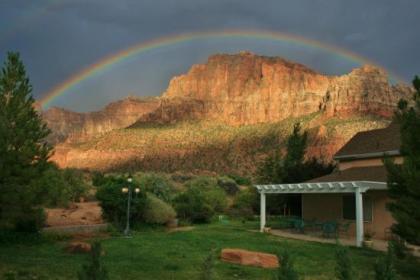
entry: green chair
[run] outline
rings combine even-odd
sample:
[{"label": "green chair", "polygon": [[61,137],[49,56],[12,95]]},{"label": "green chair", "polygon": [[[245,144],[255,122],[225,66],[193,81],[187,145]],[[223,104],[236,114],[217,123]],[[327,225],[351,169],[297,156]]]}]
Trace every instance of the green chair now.
[{"label": "green chair", "polygon": [[336,239],[337,235],[337,223],[335,222],[325,222],[322,227],[322,231],[323,237],[328,238],[335,237]]},{"label": "green chair", "polygon": [[305,227],[305,223],[303,219],[295,219],[293,222],[293,228],[296,232],[303,233],[304,233]]}]

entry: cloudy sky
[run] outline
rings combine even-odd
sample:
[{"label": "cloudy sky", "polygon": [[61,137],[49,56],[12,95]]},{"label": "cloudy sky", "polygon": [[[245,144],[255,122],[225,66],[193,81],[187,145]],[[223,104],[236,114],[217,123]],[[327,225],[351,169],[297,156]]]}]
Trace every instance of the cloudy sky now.
[{"label": "cloudy sky", "polygon": [[[416,0],[292,0],[207,0],[42,0],[0,0],[0,62],[4,60],[7,51],[20,51],[34,88],[35,97],[40,98],[73,75],[106,57],[137,44],[158,38],[190,32],[234,30],[256,30],[282,32],[293,34],[349,50],[379,64],[407,81],[411,80],[414,74],[420,74],[419,27],[420,1]],[[204,63],[209,55],[222,52],[233,53],[243,50],[249,50],[259,54],[281,56],[305,64],[318,71],[328,74],[342,74],[361,64],[332,52],[294,43],[269,39],[212,37],[197,39],[165,46],[135,55],[84,80],[63,92],[52,104],[78,111],[86,111],[99,109],[109,102],[129,95],[144,96],[158,95],[166,88],[171,77],[186,72],[193,63]]]}]

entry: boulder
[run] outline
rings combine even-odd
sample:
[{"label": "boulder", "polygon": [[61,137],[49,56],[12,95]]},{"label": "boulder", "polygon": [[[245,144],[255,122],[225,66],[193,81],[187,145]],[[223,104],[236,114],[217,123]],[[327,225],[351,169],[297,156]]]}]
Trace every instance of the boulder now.
[{"label": "boulder", "polygon": [[243,265],[253,266],[267,268],[275,268],[279,267],[279,261],[276,255],[259,252],[249,251],[241,249],[232,249],[228,248],[222,250],[221,255],[221,260],[226,262],[238,264]]},{"label": "boulder", "polygon": [[91,244],[85,242],[75,241],[70,243],[69,244],[66,248],[66,251],[70,253],[89,253],[91,250]]}]

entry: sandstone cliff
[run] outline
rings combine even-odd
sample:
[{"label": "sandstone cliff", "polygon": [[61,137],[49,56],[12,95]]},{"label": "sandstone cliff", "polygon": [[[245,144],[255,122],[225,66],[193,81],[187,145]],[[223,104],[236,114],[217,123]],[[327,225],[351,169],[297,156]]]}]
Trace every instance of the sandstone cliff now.
[{"label": "sandstone cliff", "polygon": [[69,111],[61,108],[53,107],[42,113],[44,119],[52,132],[49,138],[51,142],[56,143],[65,141],[70,142],[79,142],[84,141],[93,136],[97,136],[112,130],[117,129],[124,128],[134,123],[143,115],[153,111],[159,107],[160,103],[159,98],[149,98],[145,99],[129,97],[126,99],[111,103],[102,110],[97,112],[85,113],[78,113]]},{"label": "sandstone cliff", "polygon": [[246,51],[233,55],[224,54],[211,56],[206,64],[194,65],[187,74],[173,78],[163,95],[160,109],[141,118],[140,122],[158,121],[163,122],[173,122],[179,119],[198,119],[215,120],[234,125],[253,124],[279,121],[291,117],[297,117],[320,111],[329,116],[362,114],[369,113],[386,117],[392,116],[396,104],[400,98],[410,98],[412,90],[408,87],[401,85],[391,85],[385,72],[378,68],[368,65],[354,70],[349,74],[341,76],[329,76],[320,74],[300,64],[294,63],[278,57],[269,57],[259,56]]}]

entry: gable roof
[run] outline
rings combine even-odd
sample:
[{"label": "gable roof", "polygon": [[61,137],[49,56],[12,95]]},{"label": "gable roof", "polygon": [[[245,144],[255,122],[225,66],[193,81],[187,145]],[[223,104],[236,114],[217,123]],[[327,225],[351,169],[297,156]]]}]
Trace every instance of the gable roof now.
[{"label": "gable roof", "polygon": [[383,156],[384,154],[395,155],[399,155],[399,151],[401,144],[399,126],[392,122],[388,127],[381,129],[377,129],[358,133],[352,138],[335,154],[334,158],[337,159],[365,158]]},{"label": "gable roof", "polygon": [[335,182],[358,181],[364,181],[383,182],[387,182],[387,171],[385,166],[373,166],[369,167],[361,167],[351,168],[339,171],[338,170],[328,175],[317,178],[307,181],[308,182]]}]

